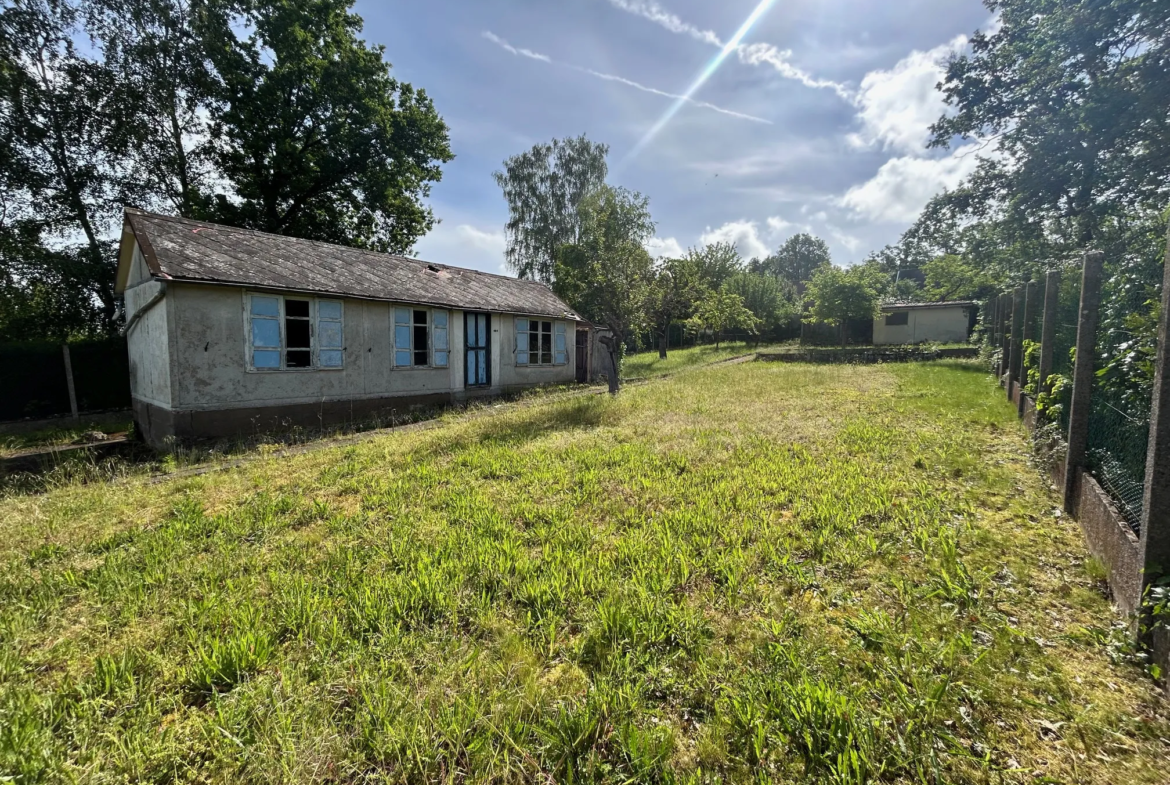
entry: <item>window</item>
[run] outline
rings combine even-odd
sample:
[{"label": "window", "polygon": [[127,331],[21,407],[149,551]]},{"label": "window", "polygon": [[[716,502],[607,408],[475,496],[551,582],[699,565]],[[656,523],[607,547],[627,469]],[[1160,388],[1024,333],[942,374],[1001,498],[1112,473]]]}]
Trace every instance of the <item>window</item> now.
[{"label": "window", "polygon": [[285,299],[285,335],[286,341],[285,368],[307,368],[312,366],[312,347],[310,317],[311,304],[309,300],[301,300]]},{"label": "window", "polygon": [[276,295],[250,295],[248,308],[250,367],[256,370],[309,369],[314,368],[343,368],[343,311],[341,302],[297,297],[284,297]]},{"label": "window", "polygon": [[908,325],[909,312],[904,311],[887,314],[885,318],[885,326],[904,326]]},{"label": "window", "polygon": [[394,367],[447,367],[449,363],[449,314],[445,311],[433,311],[400,307],[395,307],[394,312],[393,339],[394,343]]},{"label": "window", "polygon": [[516,318],[516,364],[531,366],[567,363],[565,324],[548,321]]}]

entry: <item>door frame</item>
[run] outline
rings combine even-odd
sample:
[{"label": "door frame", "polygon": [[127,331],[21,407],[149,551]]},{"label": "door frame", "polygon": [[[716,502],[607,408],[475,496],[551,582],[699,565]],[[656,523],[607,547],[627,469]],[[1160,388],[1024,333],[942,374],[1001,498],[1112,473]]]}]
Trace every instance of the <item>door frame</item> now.
[{"label": "door frame", "polygon": [[[464,326],[463,330],[464,350],[463,366],[464,370],[464,389],[486,389],[492,387],[492,325],[491,312],[464,311]],[[485,376],[486,382],[482,384],[473,384],[467,376],[467,358],[472,351],[484,351]],[[485,333],[483,346],[474,349],[467,343],[469,318],[474,318],[479,316],[485,316]]]}]

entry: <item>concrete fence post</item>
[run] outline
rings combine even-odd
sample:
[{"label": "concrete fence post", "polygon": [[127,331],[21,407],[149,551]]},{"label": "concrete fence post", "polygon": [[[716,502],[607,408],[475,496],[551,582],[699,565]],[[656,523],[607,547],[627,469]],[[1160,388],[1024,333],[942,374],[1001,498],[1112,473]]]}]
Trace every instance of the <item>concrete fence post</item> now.
[{"label": "concrete fence post", "polygon": [[1103,252],[1089,250],[1084,256],[1080,305],[1078,320],[1076,355],[1067,439],[1067,452],[1064,483],[1064,508],[1070,514],[1074,512],[1079,475],[1085,466],[1088,446],[1088,430],[1093,380],[1103,261]]},{"label": "concrete fence post", "polygon": [[1025,398],[1024,389],[1028,383],[1028,370],[1026,350],[1023,346],[1023,342],[1035,339],[1034,327],[1039,309],[1039,284],[1035,281],[1031,281],[1026,285],[1025,296],[1025,304],[1021,345],[1021,355],[1018,406],[1018,415],[1023,418],[1025,407]]},{"label": "concrete fence post", "polygon": [[1000,334],[999,342],[1001,350],[1001,357],[999,371],[999,378],[1002,382],[1009,369],[1010,350],[1010,331],[1009,326],[1011,315],[1011,301],[1009,293],[1000,294],[1001,311]]},{"label": "concrete fence post", "polygon": [[1046,276],[1043,306],[1041,346],[1039,365],[1039,377],[1037,389],[1037,396],[1049,392],[1050,388],[1047,378],[1052,374],[1056,336],[1056,321],[1059,302],[1060,272],[1056,270],[1050,270]]},{"label": "concrete fence post", "polygon": [[1153,389],[1140,536],[1140,550],[1143,567],[1143,581],[1146,585],[1170,573],[1170,232],[1168,237],[1162,294],[1162,308],[1158,334],[1155,377]]},{"label": "concrete fence post", "polygon": [[1014,291],[1012,297],[1012,314],[1007,392],[1008,399],[1012,400],[1013,388],[1013,382],[1018,384],[1023,365],[1022,358],[1023,325],[1024,321],[1025,286],[1018,286]]}]

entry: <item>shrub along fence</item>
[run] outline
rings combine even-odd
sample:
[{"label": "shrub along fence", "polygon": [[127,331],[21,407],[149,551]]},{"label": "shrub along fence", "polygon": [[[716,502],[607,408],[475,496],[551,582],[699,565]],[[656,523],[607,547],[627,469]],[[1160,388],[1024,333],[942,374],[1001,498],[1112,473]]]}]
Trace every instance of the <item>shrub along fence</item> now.
[{"label": "shrub along fence", "polygon": [[[1170,339],[1167,322],[1170,317],[1170,246],[1161,274],[1161,304],[1156,343],[1150,351],[1134,354],[1134,322],[1148,312],[1150,292],[1156,292],[1159,282],[1151,280],[1139,299],[1111,296],[1107,308],[1132,309],[1130,314],[1110,313],[1102,325],[1103,253],[1088,251],[1079,265],[1050,271],[1044,281],[1031,281],[986,303],[984,329],[994,368],[1023,418],[1042,435],[1061,436],[1065,445],[1063,462],[1057,457],[1054,479],[1062,486],[1064,509],[1079,520],[1092,552],[1106,564],[1114,597],[1123,610],[1139,613],[1137,628],[1153,647],[1163,672],[1170,670],[1170,639],[1166,631],[1170,582]],[[1119,364],[1145,362],[1147,367],[1118,371]]]},{"label": "shrub along fence", "polygon": [[0,421],[47,417],[75,412],[91,412],[129,408],[131,404],[128,358],[125,339],[120,337],[72,342],[63,347],[60,343],[40,342],[0,344],[0,367],[7,369],[0,377]]}]

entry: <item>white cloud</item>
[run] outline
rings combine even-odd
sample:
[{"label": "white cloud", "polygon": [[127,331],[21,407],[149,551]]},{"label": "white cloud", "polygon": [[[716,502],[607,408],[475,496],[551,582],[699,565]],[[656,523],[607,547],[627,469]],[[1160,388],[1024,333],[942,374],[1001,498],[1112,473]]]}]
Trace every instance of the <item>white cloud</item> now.
[{"label": "white cloud", "polygon": [[[830,80],[818,79],[791,63],[792,52],[766,43],[740,44],[734,48],[740,63],[756,66],[763,65],[771,66],[784,78],[793,80],[813,89],[831,89],[847,100],[852,100],[852,95],[845,85]],[[701,29],[684,21],[652,0],[608,0],[614,7],[652,22],[675,34],[686,35],[696,40],[721,49],[727,45],[714,31]]]},{"label": "white cloud", "polygon": [[644,245],[646,249],[653,258],[666,257],[675,258],[682,257],[685,251],[681,245],[675,237],[662,238],[654,237],[646,241]]},{"label": "white cloud", "polygon": [[863,78],[856,99],[862,130],[850,138],[856,146],[882,145],[884,149],[894,149],[904,152],[923,152],[930,136],[929,126],[945,113],[947,108],[936,86],[943,78],[945,58],[967,47],[967,38],[961,35],[926,52],[914,50],[888,70],[871,71]]},{"label": "white cloud", "polygon": [[521,56],[548,63],[553,62],[549,56],[526,49],[514,47],[505,40],[490,31],[483,31],[482,36],[486,39],[496,44],[514,55]]},{"label": "white cloud", "polygon": [[772,125],[771,120],[729,109],[683,95],[660,90],[617,75],[609,74],[576,65],[556,62],[549,56],[526,49],[516,47],[501,37],[489,31],[484,31],[481,36],[512,54],[540,61],[548,64],[557,65],[607,81],[621,84],[640,91],[672,99],[681,99],[690,105],[711,110],[726,115],[763,124]]},{"label": "white cloud", "polygon": [[703,30],[683,21],[677,16],[665,10],[657,3],[652,0],[610,0],[612,5],[626,12],[640,16],[663,27],[672,33],[688,35],[694,39],[721,48],[725,45],[713,31]]},{"label": "white cloud", "polygon": [[769,254],[769,249],[760,237],[757,223],[753,221],[741,220],[726,223],[715,229],[708,227],[699,239],[700,245],[706,245],[718,242],[730,242],[735,244],[741,256],[748,258],[756,257],[763,258]]},{"label": "white cloud", "polygon": [[503,232],[480,229],[470,224],[451,225],[439,222],[431,231],[417,242],[414,252],[418,257],[438,263],[471,268],[487,272],[508,274],[504,261],[506,242]]},{"label": "white cloud", "polygon": [[949,156],[942,158],[922,158],[907,156],[893,158],[884,163],[873,178],[849,189],[840,201],[841,206],[846,207],[857,217],[886,222],[913,222],[929,199],[944,189],[954,188],[978,166],[977,145],[971,144],[954,149]]}]

